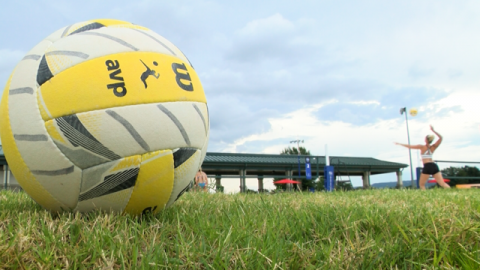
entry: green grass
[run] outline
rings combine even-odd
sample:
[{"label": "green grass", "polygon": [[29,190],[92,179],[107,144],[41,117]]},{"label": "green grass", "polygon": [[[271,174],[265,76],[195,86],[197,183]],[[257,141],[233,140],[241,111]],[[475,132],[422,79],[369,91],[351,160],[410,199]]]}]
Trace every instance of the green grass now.
[{"label": "green grass", "polygon": [[167,269],[451,269],[480,269],[480,190],[439,190],[423,191],[414,190],[366,190],[350,192],[319,193],[311,194],[288,193],[271,195],[263,194],[246,194],[227,195],[221,194],[187,193],[170,208],[157,215],[140,218],[103,213],[77,214],[67,213],[54,217],[37,205],[24,193],[0,191],[0,269]]}]

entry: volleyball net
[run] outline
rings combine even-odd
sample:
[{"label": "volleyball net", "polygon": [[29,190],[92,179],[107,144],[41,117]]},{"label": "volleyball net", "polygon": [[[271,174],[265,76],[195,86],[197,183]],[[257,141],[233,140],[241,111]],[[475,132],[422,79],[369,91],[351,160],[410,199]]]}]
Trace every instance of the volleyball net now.
[{"label": "volleyball net", "polygon": [[[449,185],[453,186],[457,186],[459,188],[463,187],[464,188],[476,187],[480,188],[480,161],[466,161],[444,160],[437,160],[433,161],[438,165],[442,173],[443,178],[448,180]],[[435,180],[433,178],[428,181],[435,184]]]}]

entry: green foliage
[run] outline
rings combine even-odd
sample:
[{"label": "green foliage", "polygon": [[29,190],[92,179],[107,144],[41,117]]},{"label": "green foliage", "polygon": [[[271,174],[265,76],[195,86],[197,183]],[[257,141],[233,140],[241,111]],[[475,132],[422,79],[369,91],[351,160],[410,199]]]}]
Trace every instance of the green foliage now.
[{"label": "green foliage", "polygon": [[[280,155],[298,155],[298,149],[295,147],[287,147],[281,151]],[[310,151],[305,148],[306,147],[299,146],[300,154],[301,155],[311,155]]]},{"label": "green foliage", "polygon": [[315,190],[318,191],[322,191],[326,190],[325,187],[325,178],[324,176],[320,176],[319,179],[318,178],[316,182],[315,180]]},{"label": "green foliage", "polygon": [[254,194],[210,194],[202,192],[187,192],[171,207],[155,215],[149,215],[141,218],[98,212],[86,214],[64,213],[54,217],[40,207],[23,192],[0,191],[0,269],[480,269],[480,197],[477,189],[462,190],[456,189],[438,189],[426,191],[381,189],[383,190],[361,190],[354,192]]},{"label": "green foliage", "polygon": [[351,182],[341,182],[337,181],[335,184],[335,190],[338,191],[349,191],[354,190],[353,186],[352,186]]},{"label": "green foliage", "polygon": [[[355,190],[351,184],[350,182],[342,182],[336,181],[335,184],[335,191],[348,191]],[[322,175],[316,182],[315,180],[315,190],[318,191],[324,191],[325,189],[325,179]]]},{"label": "green foliage", "polygon": [[441,170],[442,175],[447,178],[451,180],[449,184],[450,186],[454,186],[458,184],[469,184],[480,183],[480,179],[466,178],[456,179],[454,178],[450,179],[450,177],[480,177],[480,171],[477,167],[473,166],[471,166],[455,167],[452,166]]}]

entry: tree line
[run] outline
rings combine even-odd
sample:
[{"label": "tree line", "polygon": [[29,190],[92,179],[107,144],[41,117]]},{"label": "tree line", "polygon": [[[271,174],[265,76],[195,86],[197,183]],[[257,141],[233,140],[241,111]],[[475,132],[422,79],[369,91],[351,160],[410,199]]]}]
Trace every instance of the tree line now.
[{"label": "tree line", "polygon": [[[442,169],[441,172],[444,178],[446,178],[450,180],[449,185],[453,187],[454,186],[458,184],[476,184],[480,183],[480,171],[477,167],[473,166],[469,166],[457,167],[450,166],[450,167]],[[453,178],[455,177],[462,177],[460,178]],[[479,177],[477,178],[473,178],[474,177]]]}]

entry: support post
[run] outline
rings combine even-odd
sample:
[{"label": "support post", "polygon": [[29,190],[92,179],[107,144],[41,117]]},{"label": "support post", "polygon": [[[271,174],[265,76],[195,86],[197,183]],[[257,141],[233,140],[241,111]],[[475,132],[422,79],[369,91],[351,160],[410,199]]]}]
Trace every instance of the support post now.
[{"label": "support post", "polygon": [[4,189],[7,189],[8,188],[7,175],[8,169],[8,165],[3,165],[4,173],[3,180],[4,178]]},{"label": "support post", "polygon": [[247,192],[246,179],[246,175],[247,173],[245,168],[243,171],[243,182],[244,192]]},{"label": "support post", "polygon": [[399,170],[396,172],[397,180],[397,186],[395,187],[399,188],[403,188],[402,172],[403,171]]},{"label": "support post", "polygon": [[258,175],[258,191],[259,193],[264,191],[263,180],[263,175]]},{"label": "support post", "polygon": [[[299,179],[297,181],[301,183],[296,184],[297,188],[301,193],[302,189],[302,184],[301,171],[300,160],[300,156],[298,156],[299,158]],[[306,168],[305,170],[305,177],[306,175]]]},{"label": "support post", "polygon": [[370,187],[370,171],[365,171],[367,172],[364,172],[362,176],[363,184],[363,188],[365,188],[365,189]]},{"label": "support post", "polygon": [[245,193],[246,191],[246,181],[245,179],[246,175],[246,171],[245,169],[241,169],[239,172],[240,176],[240,191],[241,193]]},{"label": "support post", "polygon": [[[286,177],[289,179],[291,179],[293,175],[293,171],[291,170],[287,170],[286,173]],[[292,184],[286,184],[286,189],[287,191],[291,191],[292,189]]]},{"label": "support post", "polygon": [[221,186],[221,175],[216,175],[215,177],[216,183],[216,187],[217,187]]},{"label": "support post", "polygon": [[216,184],[216,189],[217,193],[219,191],[223,193],[224,192],[224,188],[221,184],[221,175],[217,175],[215,176]]}]

